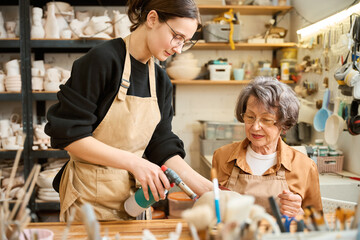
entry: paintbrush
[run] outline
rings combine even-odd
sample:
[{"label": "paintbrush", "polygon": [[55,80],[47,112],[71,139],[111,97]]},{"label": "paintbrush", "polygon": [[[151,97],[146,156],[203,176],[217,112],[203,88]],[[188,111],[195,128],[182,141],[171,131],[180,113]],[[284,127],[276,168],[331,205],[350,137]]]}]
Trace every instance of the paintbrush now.
[{"label": "paintbrush", "polygon": [[212,168],[211,171],[211,176],[213,183],[214,199],[215,207],[215,211],[217,219],[217,223],[218,225],[221,221],[220,203],[219,189],[218,184],[219,186],[217,176],[216,169]]},{"label": "paintbrush", "polygon": [[67,225],[64,231],[62,238],[62,240],[66,240],[69,232],[70,230],[71,225],[74,219],[75,214],[76,212],[76,208],[71,208],[70,211],[70,215],[67,221]]},{"label": "paintbrush", "polygon": [[35,168],[33,167],[24,185],[19,191],[19,195],[17,196],[17,200],[13,208],[9,217],[8,218],[9,221],[13,219],[20,205],[23,200],[23,198],[25,194],[27,188],[29,187],[31,180],[33,177],[35,173]]},{"label": "paintbrush", "polygon": [[32,178],[30,186],[23,199],[23,201],[19,209],[19,211],[17,215],[17,219],[21,218],[22,215],[29,201],[31,196],[36,182],[41,168],[40,164],[35,164],[33,168],[35,168],[35,172],[33,178]]}]

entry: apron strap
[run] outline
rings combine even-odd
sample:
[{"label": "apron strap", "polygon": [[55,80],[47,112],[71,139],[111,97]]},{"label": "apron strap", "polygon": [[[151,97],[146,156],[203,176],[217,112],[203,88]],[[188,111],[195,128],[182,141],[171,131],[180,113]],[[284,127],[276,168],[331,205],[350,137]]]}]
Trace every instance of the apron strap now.
[{"label": "apron strap", "polygon": [[276,175],[282,179],[285,179],[285,169],[282,164],[280,168],[277,172]]},{"label": "apron strap", "polygon": [[[130,52],[129,54],[130,36],[132,35],[130,35],[123,40],[125,40],[126,48],[126,54],[125,61],[122,78],[120,88],[118,92],[118,99],[124,101],[126,97],[128,89],[129,89],[130,85],[131,65]],[[154,62],[153,57],[151,57],[148,62],[149,73],[150,91],[151,97],[156,97],[156,85],[155,70],[155,66]]]},{"label": "apron strap", "polygon": [[150,87],[150,91],[151,97],[156,98],[156,85],[155,70],[155,66],[153,57],[152,56],[149,60],[148,64],[149,70],[149,75]]},{"label": "apron strap", "polygon": [[236,160],[235,163],[231,173],[230,177],[228,181],[228,183],[226,187],[230,189],[233,189],[235,186],[240,172],[240,168],[236,166]]},{"label": "apron strap", "polygon": [[126,53],[125,62],[123,70],[123,74],[122,76],[120,88],[118,92],[118,99],[124,101],[126,97],[128,89],[130,86],[130,81],[131,67],[131,63],[129,49],[130,41],[130,37],[126,37],[125,39],[126,49]]}]

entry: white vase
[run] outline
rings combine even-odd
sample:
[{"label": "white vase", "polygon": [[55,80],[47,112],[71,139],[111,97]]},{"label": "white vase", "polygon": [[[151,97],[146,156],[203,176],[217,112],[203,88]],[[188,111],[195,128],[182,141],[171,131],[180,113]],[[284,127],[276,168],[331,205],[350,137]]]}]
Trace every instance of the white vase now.
[{"label": "white vase", "polygon": [[41,8],[35,7],[33,9],[33,23],[31,29],[31,38],[44,38],[45,36],[45,31],[42,25],[42,20],[43,12]]},{"label": "white vase", "polygon": [[1,10],[0,13],[0,39],[7,38],[7,35],[4,24],[4,20]]},{"label": "white vase", "polygon": [[47,17],[45,25],[45,38],[49,38],[58,39],[60,38],[60,33],[58,23],[55,14],[55,5],[53,4],[48,4],[47,15]]}]

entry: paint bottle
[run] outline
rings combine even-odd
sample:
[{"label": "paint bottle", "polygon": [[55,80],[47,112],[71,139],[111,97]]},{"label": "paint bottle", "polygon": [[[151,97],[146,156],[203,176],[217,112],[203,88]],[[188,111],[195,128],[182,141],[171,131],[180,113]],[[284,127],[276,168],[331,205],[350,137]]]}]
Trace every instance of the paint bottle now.
[{"label": "paint bottle", "polygon": [[[149,200],[145,199],[144,193],[142,188],[139,188],[136,192],[125,201],[124,206],[125,210],[130,216],[135,217],[139,215],[156,202],[156,201],[153,196],[151,191],[149,187],[148,191],[149,195]],[[165,194],[167,194],[167,190],[165,190]]]}]

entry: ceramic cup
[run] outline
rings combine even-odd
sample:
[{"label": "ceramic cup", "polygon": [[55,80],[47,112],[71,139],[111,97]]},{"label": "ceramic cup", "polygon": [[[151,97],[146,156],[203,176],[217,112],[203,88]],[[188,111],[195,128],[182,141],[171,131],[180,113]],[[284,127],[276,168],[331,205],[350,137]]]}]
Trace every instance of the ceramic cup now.
[{"label": "ceramic cup", "polygon": [[10,124],[10,120],[6,119],[2,119],[1,121],[0,119],[0,137],[2,138],[6,138],[12,135],[12,130]]},{"label": "ceramic cup", "polygon": [[45,76],[45,81],[50,82],[60,82],[61,78],[61,75],[58,69],[56,68],[51,68],[47,69]]},{"label": "ceramic cup", "polygon": [[32,63],[32,67],[35,68],[39,69],[40,71],[40,76],[44,76],[45,74],[45,70],[44,61],[42,60],[36,60],[38,61],[33,61]]},{"label": "ceramic cup", "polygon": [[8,61],[6,64],[5,62],[5,66],[8,78],[10,76],[16,76],[20,75],[20,68],[19,63],[17,59],[13,59],[15,60]]},{"label": "ceramic cup", "polygon": [[236,69],[234,69],[234,76],[235,80],[244,80],[244,69],[240,68]]},{"label": "ceramic cup", "polygon": [[32,80],[32,90],[36,91],[40,91],[44,90],[44,82],[43,77],[34,77],[33,75]]},{"label": "ceramic cup", "polygon": [[44,87],[45,91],[52,91],[56,92],[60,90],[59,85],[61,84],[58,82],[53,82],[45,81],[44,83]]}]

